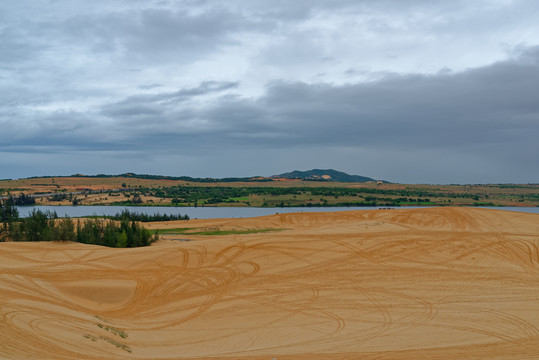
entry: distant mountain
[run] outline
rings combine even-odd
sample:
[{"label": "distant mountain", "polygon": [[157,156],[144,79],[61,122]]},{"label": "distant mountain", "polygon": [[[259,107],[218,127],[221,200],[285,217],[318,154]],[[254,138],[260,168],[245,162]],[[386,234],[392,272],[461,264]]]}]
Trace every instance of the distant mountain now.
[{"label": "distant mountain", "polygon": [[217,178],[196,178],[188,176],[172,176],[156,175],[146,174],[124,173],[125,174],[113,175],[100,174],[96,175],[83,175],[79,174],[71,175],[73,177],[81,177],[102,178],[117,177],[132,178],[152,180],[177,180],[193,182],[211,183],[226,182],[262,182],[266,181],[269,182],[273,180],[271,178],[257,177],[239,177]]},{"label": "distant mountain", "polygon": [[126,173],[118,175],[108,175],[104,174],[92,175],[83,175],[79,174],[71,175],[73,177],[87,177],[98,178],[119,177],[158,180],[179,180],[193,182],[211,183],[226,182],[264,182],[279,181],[279,179],[295,179],[311,181],[323,181],[346,182],[351,182],[362,183],[376,180],[372,178],[358,175],[352,175],[331,169],[324,170],[320,169],[314,169],[306,171],[294,171],[269,177],[256,176],[252,177],[207,178],[195,178],[187,176],[168,176],[144,174]]},{"label": "distant mountain", "polygon": [[361,182],[376,181],[375,179],[368,177],[356,175],[349,175],[349,174],[331,169],[324,170],[322,169],[313,169],[306,171],[299,171],[297,170],[290,172],[278,175],[272,176],[272,178],[300,179],[303,180],[326,181],[347,182]]}]

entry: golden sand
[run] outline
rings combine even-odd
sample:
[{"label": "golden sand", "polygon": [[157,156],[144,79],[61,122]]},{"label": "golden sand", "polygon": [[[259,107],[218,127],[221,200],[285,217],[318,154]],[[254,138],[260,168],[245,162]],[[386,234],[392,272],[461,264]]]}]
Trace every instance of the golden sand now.
[{"label": "golden sand", "polygon": [[539,215],[482,209],[433,208],[425,209],[354,211],[349,212],[285,214],[249,219],[194,220],[168,224],[170,228],[180,226],[243,230],[277,228],[286,230],[253,234],[218,236],[180,235],[193,240],[187,242],[164,240],[148,248],[114,249],[71,243],[0,243],[0,359],[189,359],[194,358],[253,359],[539,359]]}]

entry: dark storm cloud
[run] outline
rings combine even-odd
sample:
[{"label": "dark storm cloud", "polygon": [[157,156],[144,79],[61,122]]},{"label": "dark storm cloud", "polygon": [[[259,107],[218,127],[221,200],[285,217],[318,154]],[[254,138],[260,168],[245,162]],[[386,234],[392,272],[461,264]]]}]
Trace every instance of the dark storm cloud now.
[{"label": "dark storm cloud", "polygon": [[[385,79],[373,83],[344,85],[314,84],[280,81],[268,85],[266,94],[256,99],[220,97],[200,109],[189,101],[193,98],[236,88],[239,84],[222,82],[204,82],[197,86],[170,93],[134,96],[117,103],[104,106],[102,112],[109,120],[106,132],[114,134],[112,143],[125,148],[140,143],[154,147],[178,148],[204,142],[209,147],[232,146],[258,147],[345,146],[379,147],[403,149],[478,148],[533,148],[539,133],[539,104],[535,90],[539,81],[539,53],[537,48],[529,49],[515,60],[497,63],[487,67],[454,74],[442,74],[429,76],[413,75],[404,76],[387,74]],[[46,137],[50,143],[59,142],[69,147],[78,142],[82,146],[92,146],[96,142],[83,139],[89,133],[97,137],[102,128],[86,125],[87,117],[80,116],[79,123],[68,129],[62,129],[60,118],[71,119],[71,125],[76,114],[62,114],[37,131],[42,136],[46,130],[51,135]],[[104,145],[108,137],[100,137]],[[67,144],[64,139],[74,139]]]},{"label": "dark storm cloud", "polygon": [[[517,146],[526,143],[531,146],[539,132],[539,104],[536,93],[539,76],[539,66],[537,48],[525,52],[517,60],[498,63],[484,68],[470,70],[456,74],[444,74],[428,76],[414,75],[401,76],[388,74],[385,79],[372,83],[337,86],[326,84],[309,84],[293,82],[276,82],[268,86],[267,93],[256,101],[235,100],[223,101],[203,114],[213,121],[226,124],[229,130],[225,135],[221,134],[220,141],[239,133],[256,137],[263,128],[268,135],[263,143],[269,146],[274,144],[299,145],[309,144],[378,146],[406,148],[475,147],[482,144],[496,146]],[[247,135],[242,142],[250,142]],[[258,136],[255,144],[261,144]]]}]

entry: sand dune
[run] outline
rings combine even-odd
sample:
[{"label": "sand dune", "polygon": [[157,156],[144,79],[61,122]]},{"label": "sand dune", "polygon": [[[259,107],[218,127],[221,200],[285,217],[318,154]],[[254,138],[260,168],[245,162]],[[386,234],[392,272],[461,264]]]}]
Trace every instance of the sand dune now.
[{"label": "sand dune", "polygon": [[438,208],[434,209],[354,211],[350,212],[284,214],[252,219],[195,220],[168,224],[170,228],[181,226],[227,229],[285,229],[277,232],[220,236],[182,235],[194,241],[163,240],[149,248],[113,249],[70,243],[0,243],[0,359],[174,359],[201,358],[236,359],[539,359],[539,215],[477,209]]}]

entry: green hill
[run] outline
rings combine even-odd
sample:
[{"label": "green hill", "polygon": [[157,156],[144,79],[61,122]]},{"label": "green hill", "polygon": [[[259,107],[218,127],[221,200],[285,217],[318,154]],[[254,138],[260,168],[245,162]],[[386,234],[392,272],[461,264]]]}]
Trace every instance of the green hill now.
[{"label": "green hill", "polygon": [[350,175],[346,173],[330,169],[322,170],[324,169],[311,169],[313,170],[303,171],[294,170],[294,171],[273,176],[273,178],[278,178],[297,179],[313,181],[324,181],[347,182],[361,182],[376,181],[375,179],[368,177],[356,175]]}]

